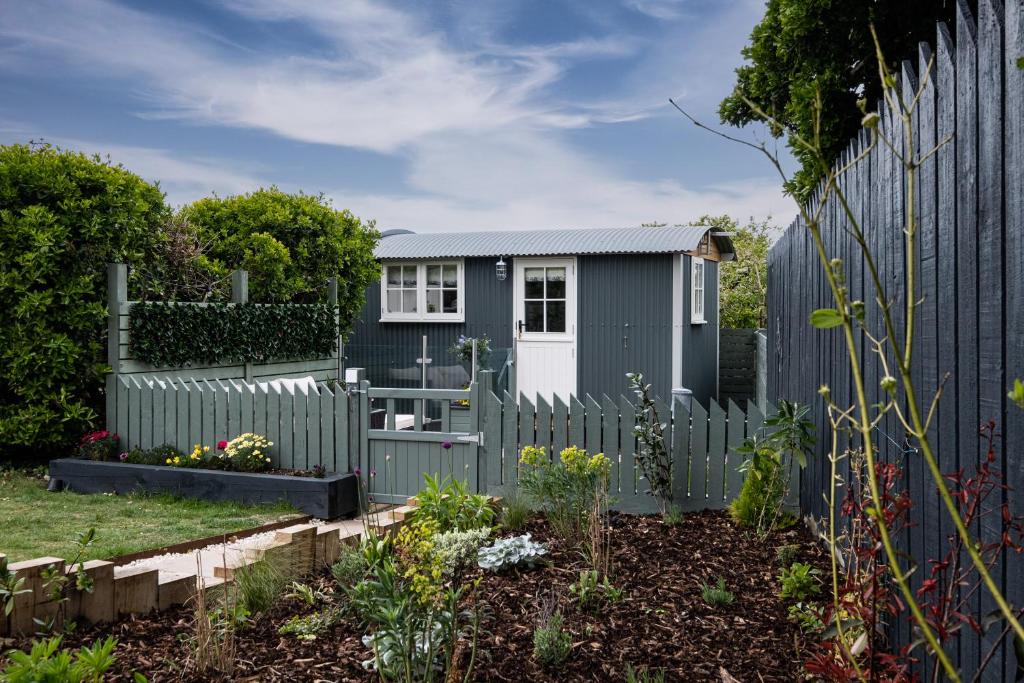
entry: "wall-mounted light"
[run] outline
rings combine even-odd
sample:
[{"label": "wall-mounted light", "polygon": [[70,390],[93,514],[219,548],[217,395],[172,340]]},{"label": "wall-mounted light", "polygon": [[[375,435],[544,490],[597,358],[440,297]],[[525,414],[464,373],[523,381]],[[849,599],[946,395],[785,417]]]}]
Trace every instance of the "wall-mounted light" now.
[{"label": "wall-mounted light", "polygon": [[503,257],[499,257],[499,260],[496,264],[496,276],[499,281],[504,281],[507,277],[507,266],[503,259]]}]

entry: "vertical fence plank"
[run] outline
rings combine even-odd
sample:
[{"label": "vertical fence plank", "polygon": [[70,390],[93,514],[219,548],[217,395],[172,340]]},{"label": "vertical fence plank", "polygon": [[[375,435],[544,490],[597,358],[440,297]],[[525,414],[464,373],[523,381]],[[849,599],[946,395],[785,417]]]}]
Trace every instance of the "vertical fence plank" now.
[{"label": "vertical fence plank", "polygon": [[725,474],[725,442],[726,414],[715,400],[710,400],[709,405],[708,460],[708,507],[712,509],[722,509],[724,502]]},{"label": "vertical fence plank", "polygon": [[200,383],[201,391],[201,403],[202,421],[201,436],[199,443],[203,446],[207,446],[216,441],[216,430],[215,421],[216,409],[215,405],[216,399],[215,388],[205,379]]},{"label": "vertical fence plank", "polygon": [[161,380],[154,380],[151,387],[152,397],[152,433],[151,442],[153,446],[158,446],[165,443],[165,425],[164,418],[165,416],[166,386],[165,382]]},{"label": "vertical fence plank", "polygon": [[[585,399],[585,425],[586,431],[585,436],[586,442],[585,447],[588,452],[593,453],[601,452],[603,444],[602,435],[602,414],[601,405],[591,396],[587,395]],[[606,454],[610,459],[612,454]]]},{"label": "vertical fence plank", "polygon": [[190,437],[191,430],[190,423],[192,418],[191,411],[193,387],[191,382],[179,380],[177,399],[177,416],[176,437],[174,441],[176,448],[183,451],[189,448]]},{"label": "vertical fence plank", "polygon": [[[252,383],[239,383],[240,409],[240,419],[238,431],[232,434],[232,438],[242,433],[255,433],[266,436],[266,391],[258,390]],[[257,394],[263,400],[258,406],[255,402]]]},{"label": "vertical fence plank", "polygon": [[535,413],[533,405],[529,399],[524,395],[520,393],[519,410],[520,414],[519,419],[519,439],[520,447],[536,444],[535,429]]},{"label": "vertical fence plank", "polygon": [[485,411],[484,437],[486,465],[485,470],[485,479],[482,483],[485,493],[493,494],[499,490],[502,484],[502,426],[503,420],[502,403],[490,389],[484,393]]},{"label": "vertical fence plank", "polygon": [[550,405],[542,395],[538,394],[536,406],[536,438],[535,442],[538,447],[542,447],[546,449],[552,457],[557,456],[557,452],[554,452],[552,448],[552,434],[551,430],[552,416],[552,410]]},{"label": "vertical fence plank", "polygon": [[227,438],[228,430],[228,395],[226,387],[220,380],[216,380],[210,384],[214,394],[214,413],[213,434],[211,440],[205,444],[209,446],[213,449],[218,441]]},{"label": "vertical fence plank", "polygon": [[168,444],[175,444],[176,442],[178,395],[178,384],[173,380],[169,378],[165,381],[166,389],[164,399],[163,430],[163,442],[159,445]]},{"label": "vertical fence plank", "polygon": [[[637,499],[637,479],[639,475],[636,469],[635,455],[636,451],[635,424],[635,409],[631,402],[625,397],[620,395],[618,408],[619,416],[619,493],[623,509],[630,510],[638,509],[641,504]],[[644,482],[642,489],[647,489],[648,482]]]},{"label": "vertical fence plank", "polygon": [[689,496],[685,507],[688,511],[701,510],[708,507],[707,495],[708,469],[708,413],[698,401],[691,401],[691,418],[692,426],[690,436],[690,475]]},{"label": "vertical fence plank", "polygon": [[183,449],[186,453],[195,445],[202,443],[203,431],[203,389],[200,383],[193,379],[189,379],[189,407],[188,436],[186,440],[186,445]]},{"label": "vertical fence plank", "polygon": [[336,389],[333,399],[334,437],[332,461],[334,472],[352,472],[349,445],[350,441],[349,434],[350,425],[349,418],[349,395],[340,384]]},{"label": "vertical fence plank", "polygon": [[517,484],[518,478],[519,443],[518,439],[519,433],[518,423],[519,419],[519,407],[509,393],[506,390],[503,394],[502,433],[503,437],[502,446],[502,484],[510,488]]},{"label": "vertical fence plank", "polygon": [[242,409],[242,387],[240,383],[230,379],[227,383],[228,405],[228,411],[227,432],[222,438],[229,440],[233,438],[241,433]]},{"label": "vertical fence plank", "polygon": [[[570,395],[569,404],[569,422],[567,439],[570,446],[582,447],[586,444],[585,437],[586,432],[585,421],[586,411],[584,405],[577,397]],[[587,449],[589,452],[589,445]]]},{"label": "vertical fence plank", "polygon": [[321,398],[318,385],[311,385],[306,392],[306,422],[305,469],[311,469],[314,465],[321,464],[320,451],[321,417],[320,412]]},{"label": "vertical fence plank", "polygon": [[128,408],[128,427],[127,432],[131,445],[142,447],[141,418],[140,414],[142,401],[142,390],[137,377],[129,377]]},{"label": "vertical fence plank", "polygon": [[308,469],[309,465],[307,458],[307,415],[309,403],[308,387],[299,384],[294,390],[294,396],[292,418],[292,467],[296,469]]},{"label": "vertical fence plank", "polygon": [[567,432],[568,420],[568,408],[562,398],[556,394],[553,399],[552,412],[552,426],[553,430],[552,445],[554,451],[560,452],[568,446]]},{"label": "vertical fence plank", "polygon": [[320,404],[319,409],[320,434],[319,438],[320,444],[319,462],[327,471],[334,472],[336,465],[334,456],[335,442],[334,432],[335,422],[334,409],[335,397],[327,383],[319,385]]},{"label": "vertical fence plank", "polygon": [[610,481],[610,487],[613,497],[620,494],[620,484],[621,464],[619,444],[619,419],[618,408],[615,402],[606,395],[603,395],[601,405],[603,432],[601,449],[607,457],[611,460],[612,466]]},{"label": "vertical fence plank", "polygon": [[287,469],[295,468],[294,436],[295,422],[295,407],[296,399],[294,386],[290,384],[283,384],[280,388],[280,406],[279,410],[280,420],[279,428],[280,432],[279,442],[280,446],[279,452],[281,460],[280,467]]},{"label": "vertical fence plank", "polygon": [[736,453],[735,449],[741,446],[745,436],[745,415],[733,401],[729,400],[727,406],[727,417],[728,421],[727,436],[725,499],[727,503],[738,495],[744,479],[744,473],[739,469],[744,460],[741,454]]},{"label": "vertical fence plank", "polygon": [[117,393],[116,406],[117,404],[116,426],[115,430],[119,435],[123,444],[126,448],[130,448],[135,445],[131,440],[129,424],[129,412],[130,390],[129,378],[122,376],[117,376],[115,389]]}]

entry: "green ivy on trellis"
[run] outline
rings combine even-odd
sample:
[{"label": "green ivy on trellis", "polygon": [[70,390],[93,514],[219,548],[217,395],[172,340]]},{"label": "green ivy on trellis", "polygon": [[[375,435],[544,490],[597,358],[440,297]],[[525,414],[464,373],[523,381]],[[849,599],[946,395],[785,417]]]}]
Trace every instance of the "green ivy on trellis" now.
[{"label": "green ivy on trellis", "polygon": [[334,306],[329,304],[205,304],[140,302],[131,306],[129,318],[129,351],[136,360],[158,367],[178,367],[188,364],[259,363],[274,360],[300,360],[331,356],[340,333]]}]

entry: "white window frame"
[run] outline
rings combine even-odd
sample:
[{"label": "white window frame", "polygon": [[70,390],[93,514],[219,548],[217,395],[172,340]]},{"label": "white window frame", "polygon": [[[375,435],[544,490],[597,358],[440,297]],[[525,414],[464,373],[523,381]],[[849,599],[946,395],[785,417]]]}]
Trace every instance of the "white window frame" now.
[{"label": "white window frame", "polygon": [[[455,322],[465,322],[465,299],[466,291],[464,279],[464,260],[447,260],[411,261],[388,261],[382,264],[380,287],[380,322],[422,322],[426,321]],[[427,313],[426,296],[427,285],[426,276],[428,266],[455,266],[457,271],[457,296],[458,310],[453,313],[438,312],[434,313]],[[387,268],[412,266],[417,267],[416,292],[416,313],[396,313],[387,311]]]},{"label": "white window frame", "polygon": [[705,259],[699,257],[691,256],[691,324],[706,324],[706,266]]}]

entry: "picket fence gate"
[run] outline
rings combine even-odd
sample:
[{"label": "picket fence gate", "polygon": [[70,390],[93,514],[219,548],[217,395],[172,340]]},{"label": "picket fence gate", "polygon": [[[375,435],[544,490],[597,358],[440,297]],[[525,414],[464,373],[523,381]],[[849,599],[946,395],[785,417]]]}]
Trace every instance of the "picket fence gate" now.
[{"label": "picket fence gate", "polygon": [[[187,454],[196,444],[215,448],[218,441],[249,432],[266,435],[274,444],[271,453],[274,467],[309,470],[318,465],[335,472],[359,472],[376,502],[398,503],[422,489],[425,474],[464,480],[473,491],[501,494],[512,490],[517,479],[519,451],[526,445],[544,446],[552,457],[571,444],[605,454],[612,460],[611,491],[616,509],[650,513],[658,508],[636,463],[635,406],[628,398],[592,397],[532,401],[492,392],[494,372],[482,371],[466,390],[371,387],[362,370],[352,369],[353,383],[245,382],[235,379],[205,379],[117,375],[106,426],[121,437],[122,448],[150,448],[168,443]],[[712,400],[707,407],[677,399],[672,406],[655,401],[673,463],[673,502],[684,510],[722,509],[739,493],[744,477],[743,458],[733,450],[763,427],[764,413],[752,400],[745,411],[730,400],[724,408]]]}]

